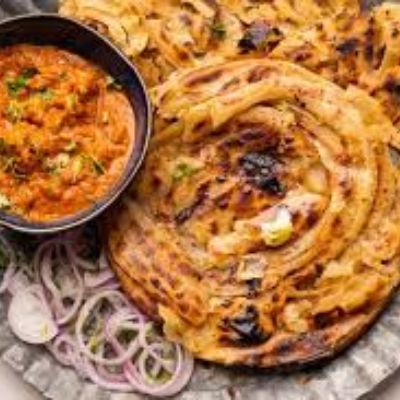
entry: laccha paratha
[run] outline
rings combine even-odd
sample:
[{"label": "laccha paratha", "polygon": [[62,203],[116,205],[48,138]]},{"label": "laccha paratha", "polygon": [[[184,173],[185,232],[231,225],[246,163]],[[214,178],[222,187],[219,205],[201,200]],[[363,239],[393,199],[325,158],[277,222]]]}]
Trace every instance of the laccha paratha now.
[{"label": "laccha paratha", "polygon": [[339,15],[342,20],[359,14],[359,1],[353,0],[275,0],[261,1],[239,0],[78,0],[63,0],[59,11],[63,14],[79,18],[107,35],[131,57],[139,67],[148,84],[152,85],[164,82],[171,73],[177,70],[199,66],[244,56],[251,50],[256,49],[265,54],[275,47],[280,40],[294,30],[313,25],[318,21],[328,16],[333,18]]},{"label": "laccha paratha", "polygon": [[377,101],[355,87],[344,89],[298,66],[286,62],[265,60],[246,60],[191,71],[172,78],[154,90],[155,132],[143,170],[134,186],[107,218],[107,242],[112,265],[132,299],[152,317],[162,321],[167,337],[180,342],[197,357],[229,365],[236,364],[270,368],[300,365],[329,357],[356,339],[380,312],[399,283],[400,205],[396,200],[399,191],[398,172],[389,154],[388,143],[395,130]]},{"label": "laccha paratha", "polygon": [[270,53],[269,57],[291,61],[301,65],[319,74],[344,87],[352,83],[367,91],[381,102],[385,112],[391,119],[397,128],[397,132],[391,139],[391,145],[400,150],[400,4],[384,3],[368,12],[345,20],[327,18],[321,21],[314,26],[296,31],[285,37]]},{"label": "laccha paratha", "polygon": [[137,63],[148,84],[152,85],[164,82],[173,72],[198,66],[214,64],[229,60],[260,57],[266,57],[295,62],[323,76],[344,87],[353,84],[363,88],[379,100],[397,128],[397,132],[391,137],[391,145],[400,150],[400,91],[399,87],[400,73],[400,49],[398,37],[400,29],[400,8],[399,4],[385,3],[374,8],[369,12],[360,13],[360,1],[345,0],[325,2],[276,0],[264,2],[221,0],[209,2],[200,0],[143,2],[135,0],[64,0],[60,12],[80,18],[108,35]]}]

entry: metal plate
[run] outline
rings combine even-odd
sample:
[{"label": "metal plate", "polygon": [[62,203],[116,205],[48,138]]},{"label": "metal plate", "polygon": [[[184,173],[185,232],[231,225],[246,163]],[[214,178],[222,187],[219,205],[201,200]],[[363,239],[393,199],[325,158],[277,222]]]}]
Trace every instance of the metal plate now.
[{"label": "metal plate", "polygon": [[[192,380],[186,390],[174,398],[181,400],[307,400],[355,400],[372,392],[376,387],[400,368],[400,296],[396,297],[384,314],[370,331],[345,353],[324,367],[307,372],[281,375],[247,370],[230,369],[203,363],[198,363]],[[77,376],[74,371],[60,366],[44,348],[29,346],[20,342],[11,334],[7,322],[5,304],[0,303],[0,351],[2,359],[18,372],[24,380],[36,387],[46,398],[58,400],[142,400],[149,397],[132,394],[120,394],[107,392]],[[57,11],[57,0],[0,0],[0,18],[21,13],[44,11]],[[375,0],[367,3],[379,3]]]}]

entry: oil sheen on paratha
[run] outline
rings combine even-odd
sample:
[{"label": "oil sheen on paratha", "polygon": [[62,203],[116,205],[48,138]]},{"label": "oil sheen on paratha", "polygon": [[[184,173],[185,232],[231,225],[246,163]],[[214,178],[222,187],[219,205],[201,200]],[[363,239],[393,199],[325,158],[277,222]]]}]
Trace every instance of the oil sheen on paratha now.
[{"label": "oil sheen on paratha", "polygon": [[154,91],[155,131],[147,158],[139,179],[107,219],[107,240],[110,258],[123,286],[138,306],[154,318],[163,322],[166,336],[180,342],[197,357],[219,363],[269,367],[300,365],[329,357],[356,339],[380,312],[399,282],[400,213],[398,172],[389,155],[388,143],[395,130],[378,102],[357,88],[344,89],[294,64],[267,60],[246,60],[194,70],[172,78]]},{"label": "oil sheen on paratha", "polygon": [[106,34],[128,54],[138,65],[148,84],[152,85],[161,83],[175,70],[213,63],[242,56],[250,50],[257,49],[267,53],[288,33],[298,28],[312,25],[324,17],[342,15],[357,15],[359,11],[359,2],[354,0],[274,0],[262,1],[240,0],[65,0],[61,4],[60,13],[81,19]]}]

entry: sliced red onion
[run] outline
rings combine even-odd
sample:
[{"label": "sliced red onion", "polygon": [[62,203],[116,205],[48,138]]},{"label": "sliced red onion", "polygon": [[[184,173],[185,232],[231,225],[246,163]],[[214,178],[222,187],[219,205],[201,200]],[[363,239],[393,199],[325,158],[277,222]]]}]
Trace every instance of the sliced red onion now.
[{"label": "sliced red onion", "polygon": [[31,282],[25,271],[21,269],[18,269],[10,278],[8,284],[8,292],[13,295],[31,285]]},{"label": "sliced red onion", "polygon": [[86,288],[97,288],[106,284],[113,280],[116,277],[110,269],[105,269],[98,272],[93,272],[85,271],[84,274],[84,283]]},{"label": "sliced red onion", "polygon": [[74,252],[73,255],[73,260],[74,264],[84,270],[89,271],[98,271],[99,269],[98,263],[93,261],[87,260],[79,256],[77,252]]},{"label": "sliced red onion", "polygon": [[135,389],[126,379],[123,375],[118,379],[113,380],[115,381],[108,380],[100,376],[100,375],[93,363],[89,360],[85,358],[84,363],[86,372],[91,381],[103,388],[109,390],[123,392],[131,392],[135,390]]},{"label": "sliced red onion", "polygon": [[[83,230],[79,229],[42,243],[35,253],[33,261],[33,278],[21,268],[17,271],[15,254],[0,232],[0,241],[10,254],[10,265],[6,272],[7,276],[0,287],[6,287],[13,296],[9,311],[10,326],[21,339],[30,343],[45,343],[48,349],[61,364],[72,367],[81,375],[102,387],[113,391],[128,392],[134,391],[162,398],[176,394],[188,383],[193,370],[193,358],[177,344],[167,342],[155,332],[151,323],[130,302],[120,291],[120,287],[109,267],[104,249],[97,261],[90,261],[82,257],[86,246]],[[95,318],[97,333],[84,332],[90,318]],[[168,381],[158,382],[155,378],[164,373],[168,376]],[[91,348],[90,335],[95,338],[95,348]],[[73,299],[72,305],[65,305],[65,299]],[[122,341],[123,333],[132,333]],[[104,309],[104,302],[110,306]]]},{"label": "sliced red onion", "polygon": [[[105,336],[114,349],[121,357],[125,354],[127,358],[122,362],[124,362],[130,359],[140,351],[140,343],[139,339],[140,333],[145,327],[145,319],[141,314],[126,310],[121,310],[109,318],[105,325]],[[134,333],[135,337],[129,344],[128,348],[124,348],[118,339],[118,334],[122,331],[129,331]]]},{"label": "sliced red onion", "polygon": [[39,278],[39,273],[41,265],[42,260],[45,252],[48,248],[53,246],[57,243],[58,243],[59,239],[54,239],[46,241],[39,245],[35,252],[33,259],[33,267],[36,273],[36,277]]},{"label": "sliced red onion", "polygon": [[[50,304],[52,304],[57,323],[61,325],[65,324],[75,317],[83,300],[84,292],[84,287],[83,280],[76,266],[73,261],[73,251],[69,243],[60,239],[61,240],[55,240],[44,248],[39,250],[42,254],[42,260],[39,266],[40,275],[46,293],[49,297]],[[58,266],[65,273],[68,269],[71,273],[64,278],[62,282],[59,281],[60,289],[56,284],[53,277],[54,273],[53,271],[54,265]],[[70,288],[70,292],[72,287],[74,300],[72,305],[68,308],[64,306],[63,299],[72,297],[71,293],[63,293],[63,288],[69,283]],[[74,282],[69,281],[73,276]],[[65,258],[63,254],[64,250]]]},{"label": "sliced red onion", "polygon": [[[193,372],[194,364],[193,358],[185,351],[181,349],[179,345],[165,342],[162,342],[160,338],[154,343],[150,344],[148,342],[146,336],[151,330],[151,325],[147,324],[139,332],[137,340],[142,346],[141,352],[138,358],[133,363],[132,359],[124,363],[124,371],[126,377],[136,391],[159,397],[169,396],[177,393],[187,384]],[[159,372],[163,369],[172,375],[166,383],[159,384],[149,379],[149,375],[146,370],[146,362],[149,357],[153,358],[153,365]],[[163,349],[166,345],[173,346],[176,356],[176,360],[168,360],[157,354],[157,350]],[[124,352],[122,345],[114,339],[111,343],[120,355]],[[117,322],[124,323],[124,314],[114,316],[115,322],[111,319],[109,321],[109,326]],[[106,335],[113,334],[108,329]]]},{"label": "sliced red onion", "polygon": [[[119,371],[117,372],[113,371],[113,372],[107,367],[103,365],[97,365],[97,372],[99,376],[107,381],[112,382],[128,383],[127,382],[127,380],[124,374],[122,366],[118,366]],[[115,369],[115,366],[111,368]]]},{"label": "sliced red onion", "polygon": [[[176,368],[174,373],[166,383],[162,384],[154,382],[150,385],[148,375],[143,371],[143,367],[138,367],[136,363],[125,363],[125,375],[130,383],[139,391],[156,397],[163,397],[170,396],[177,393],[183,389],[183,387],[187,385],[193,372],[194,366],[193,358],[185,351],[181,349],[177,344],[176,347]],[[149,356],[149,352],[144,351],[141,356],[139,363],[143,365],[146,361],[145,358]]]},{"label": "sliced red onion", "polygon": [[[172,372],[170,366],[165,363],[166,360],[159,355],[157,353],[154,349],[153,345],[158,343],[149,343],[148,341],[148,337],[149,337],[148,333],[152,328],[152,324],[148,323],[145,328],[140,334],[138,339],[143,349],[145,349],[153,359],[167,370],[167,371]],[[169,343],[164,342],[163,345],[168,345]],[[154,339],[154,334],[153,336],[153,341]],[[161,344],[160,342],[157,344]]]},{"label": "sliced red onion", "polygon": [[120,290],[120,284],[114,279],[115,280],[111,280],[105,283],[101,286],[101,289],[106,290],[104,289],[111,290]]},{"label": "sliced red onion", "polygon": [[78,352],[76,342],[73,338],[69,333],[64,332],[59,335],[50,343],[46,345],[47,349],[51,352],[56,359],[58,361],[63,365],[73,367],[82,377],[87,378],[87,373],[84,364],[83,356]]},{"label": "sliced red onion", "polygon": [[43,298],[40,286],[33,285],[25,289],[17,292],[12,299],[8,311],[8,320],[11,328],[15,335],[25,342],[33,344],[42,344],[48,342],[57,335],[58,328],[52,316],[45,299]]},{"label": "sliced red onion", "polygon": [[146,372],[146,367],[145,362],[147,358],[151,357],[156,361],[153,365],[158,366],[158,369],[165,369],[168,373],[173,374],[175,368],[175,364],[174,360],[165,358],[156,353],[165,350],[169,351],[164,347],[170,343],[154,343],[145,348],[139,360],[139,367],[141,372],[144,377],[146,377],[145,370]]},{"label": "sliced red onion", "polygon": [[73,365],[73,357],[72,353],[76,351],[76,344],[71,335],[67,333],[61,333],[50,343],[46,346],[49,350],[60,363],[66,366],[70,366]]},{"label": "sliced red onion", "polygon": [[79,349],[82,353],[92,361],[102,365],[111,366],[121,364],[131,358],[136,351],[136,344],[132,343],[128,349],[123,353],[114,358],[108,359],[103,356],[95,354],[91,351],[84,339],[85,338],[84,327],[85,323],[93,311],[97,304],[101,301],[106,300],[113,306],[115,311],[124,306],[129,308],[129,303],[120,292],[109,290],[104,290],[88,299],[82,308],[78,316],[75,327],[76,337]]},{"label": "sliced red onion", "polygon": [[99,260],[98,262],[100,271],[101,270],[110,270],[110,266],[107,258],[106,253],[104,249],[103,248],[100,254]]}]

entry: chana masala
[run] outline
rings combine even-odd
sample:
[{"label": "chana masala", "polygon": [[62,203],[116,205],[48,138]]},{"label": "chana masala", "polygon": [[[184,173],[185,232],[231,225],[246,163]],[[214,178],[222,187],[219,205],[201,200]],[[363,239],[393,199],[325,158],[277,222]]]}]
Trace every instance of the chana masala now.
[{"label": "chana masala", "polygon": [[51,221],[74,214],[89,207],[108,193],[122,175],[134,142],[135,128],[134,110],[128,99],[116,82],[100,68],[76,55],[54,47],[27,45],[23,44],[0,49],[0,207],[31,221]]}]

